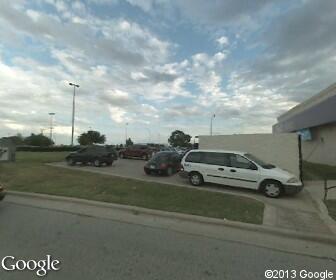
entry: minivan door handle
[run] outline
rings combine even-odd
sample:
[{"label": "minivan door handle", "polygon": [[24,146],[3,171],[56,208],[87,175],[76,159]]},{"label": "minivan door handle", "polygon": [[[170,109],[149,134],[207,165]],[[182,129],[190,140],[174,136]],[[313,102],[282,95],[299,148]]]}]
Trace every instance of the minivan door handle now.
[{"label": "minivan door handle", "polygon": [[229,170],[232,172],[238,172],[234,169]]},{"label": "minivan door handle", "polygon": [[224,168],[218,168],[218,170],[223,171],[224,171]]}]

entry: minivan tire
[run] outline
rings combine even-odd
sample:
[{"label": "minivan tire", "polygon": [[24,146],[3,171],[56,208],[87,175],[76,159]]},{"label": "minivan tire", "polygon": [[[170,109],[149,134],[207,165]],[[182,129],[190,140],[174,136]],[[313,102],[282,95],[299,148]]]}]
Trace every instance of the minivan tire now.
[{"label": "minivan tire", "polygon": [[262,182],[261,189],[265,196],[272,198],[277,198],[281,196],[283,192],[283,187],[281,183],[277,181],[273,180],[264,180],[266,181]]},{"label": "minivan tire", "polygon": [[189,181],[191,185],[195,186],[199,186],[203,184],[204,182],[203,177],[200,173],[196,172],[191,172],[189,176]]}]

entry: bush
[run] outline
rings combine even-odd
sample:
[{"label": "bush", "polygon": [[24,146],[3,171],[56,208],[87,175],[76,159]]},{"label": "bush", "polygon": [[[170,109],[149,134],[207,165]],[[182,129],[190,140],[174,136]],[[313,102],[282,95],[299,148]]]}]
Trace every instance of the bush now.
[{"label": "bush", "polygon": [[64,152],[69,151],[69,152],[78,150],[79,148],[80,150],[80,146],[51,146],[47,147],[33,146],[17,146],[16,151],[35,152]]}]

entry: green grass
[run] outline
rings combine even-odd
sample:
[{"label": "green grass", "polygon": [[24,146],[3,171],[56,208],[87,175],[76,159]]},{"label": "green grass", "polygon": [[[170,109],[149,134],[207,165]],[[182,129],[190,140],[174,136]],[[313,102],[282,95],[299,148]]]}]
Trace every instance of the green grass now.
[{"label": "green grass", "polygon": [[98,174],[88,173],[44,165],[48,162],[59,161],[63,160],[66,153],[60,152],[17,152],[17,161],[14,163],[0,163],[0,181],[9,190],[39,193],[72,197],[108,202],[138,206],[152,209],[156,209],[204,216],[218,218],[225,218],[229,220],[258,224],[262,224],[264,207],[263,203],[248,198],[225,194],[189,189],[181,187],[133,180]]},{"label": "green grass", "polygon": [[[325,179],[330,180],[335,180],[336,178],[336,166],[333,166],[322,164],[313,163],[304,161],[303,164],[303,176],[304,180],[321,180]],[[329,199],[331,200],[326,200],[325,203],[328,209],[329,214],[332,218],[336,220],[336,200],[334,199]],[[332,192],[336,191],[336,189],[331,189],[333,190],[329,190]]]},{"label": "green grass", "polygon": [[313,163],[304,161],[303,164],[303,176],[304,180],[316,180],[327,179],[331,180],[336,179],[336,166],[333,166],[322,164]]},{"label": "green grass", "polygon": [[325,203],[328,209],[329,214],[336,222],[336,200],[334,199],[330,199],[332,200],[327,200]]}]

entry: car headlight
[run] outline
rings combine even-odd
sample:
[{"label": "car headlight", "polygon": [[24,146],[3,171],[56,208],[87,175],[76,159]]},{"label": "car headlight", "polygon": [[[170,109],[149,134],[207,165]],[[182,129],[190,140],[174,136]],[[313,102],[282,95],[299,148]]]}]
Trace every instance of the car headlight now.
[{"label": "car headlight", "polygon": [[290,178],[287,182],[288,183],[299,183],[299,180],[297,178],[293,177],[294,178]]}]

